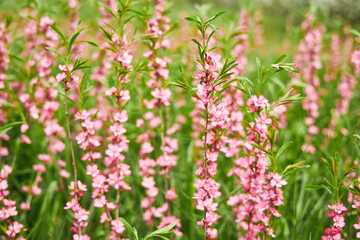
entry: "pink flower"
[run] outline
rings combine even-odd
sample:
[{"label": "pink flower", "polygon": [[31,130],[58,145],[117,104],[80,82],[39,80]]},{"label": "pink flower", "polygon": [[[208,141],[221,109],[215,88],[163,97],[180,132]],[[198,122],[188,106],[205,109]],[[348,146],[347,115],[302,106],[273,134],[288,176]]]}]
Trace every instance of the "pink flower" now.
[{"label": "pink flower", "polygon": [[23,227],[24,226],[20,223],[16,221],[14,222],[8,226],[8,230],[5,231],[5,232],[9,237],[14,239],[18,233],[20,233]]},{"label": "pink flower", "polygon": [[112,227],[110,228],[118,234],[122,234],[125,230],[124,224],[119,220],[114,220],[112,222],[111,220],[111,225]]},{"label": "pink flower", "polygon": [[113,87],[109,89],[110,90],[105,91],[105,95],[108,96],[115,95],[116,91],[117,91],[116,87]]},{"label": "pink flower", "polygon": [[171,189],[166,192],[166,196],[165,196],[167,200],[171,201],[177,198],[177,194],[176,194],[174,189]]},{"label": "pink flower", "polygon": [[355,72],[356,74],[360,74],[360,50],[356,50],[356,52],[355,50],[351,57],[351,62],[354,64],[355,68]]},{"label": "pink flower", "polygon": [[254,95],[252,95],[247,101],[247,107],[250,107],[250,113],[255,112],[257,112],[270,106],[267,99],[265,99],[263,95],[261,95],[258,97]]},{"label": "pink flower", "polygon": [[119,94],[120,100],[121,98],[121,102],[124,106],[130,99],[130,97],[129,90],[121,90]]},{"label": "pink flower", "polygon": [[97,164],[93,164],[91,165],[87,165],[86,170],[86,174],[91,176],[93,177],[97,176],[100,172],[98,169],[98,165]]},{"label": "pink flower", "polygon": [[169,100],[170,100],[171,95],[171,91],[167,88],[157,88],[151,92],[151,95],[157,99],[162,105],[169,106],[170,104]]},{"label": "pink flower", "polygon": [[347,208],[340,202],[337,203],[332,205],[328,205],[329,208],[333,210],[334,210],[335,213],[341,215],[341,214],[345,214],[347,212]]},{"label": "pink flower", "polygon": [[215,239],[219,236],[218,235],[217,229],[212,229],[208,228],[206,234],[207,232],[208,237],[211,239]]},{"label": "pink flower", "polygon": [[142,181],[141,185],[146,188],[151,188],[155,186],[155,182],[153,177],[152,176],[150,177],[144,177]]},{"label": "pink flower", "polygon": [[280,188],[288,183],[287,182],[287,181],[281,179],[281,176],[277,173],[269,173],[268,175],[269,179],[271,179],[270,183],[273,187],[275,186],[279,188]]},{"label": "pink flower", "polygon": [[210,53],[205,54],[205,69],[209,70],[213,72],[214,71],[219,71],[223,66],[221,62],[220,63],[221,57],[221,55],[220,54],[216,54],[212,52],[208,52]]},{"label": "pink flower", "polygon": [[337,215],[333,217],[334,225],[334,227],[343,228],[345,225],[345,218],[343,216]]}]

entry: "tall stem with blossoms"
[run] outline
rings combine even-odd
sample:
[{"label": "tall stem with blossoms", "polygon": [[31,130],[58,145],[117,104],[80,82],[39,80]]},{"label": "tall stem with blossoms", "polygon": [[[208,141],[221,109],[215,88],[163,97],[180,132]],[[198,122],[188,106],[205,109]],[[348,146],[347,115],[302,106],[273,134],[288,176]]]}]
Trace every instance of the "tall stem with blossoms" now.
[{"label": "tall stem with blossoms", "polygon": [[[100,28],[106,40],[106,45],[103,45],[104,51],[104,55],[109,56],[108,60],[114,70],[114,75],[109,75],[115,78],[114,83],[109,79],[108,84],[108,88],[105,92],[106,97],[112,102],[112,105],[106,106],[107,110],[99,109],[104,119],[104,125],[109,125],[106,131],[108,143],[103,162],[106,168],[102,170],[93,162],[90,166],[89,164],[87,173],[92,176],[93,184],[93,196],[95,199],[95,207],[100,208],[105,208],[101,215],[100,223],[110,222],[111,226],[110,239],[117,239],[122,235],[125,229],[124,225],[120,219],[120,208],[121,192],[125,190],[131,190],[131,186],[127,183],[125,178],[131,175],[130,166],[125,163],[125,154],[129,149],[129,141],[125,134],[127,131],[124,126],[128,119],[128,114],[125,108],[126,104],[131,99],[129,90],[126,89],[126,83],[130,82],[130,75],[136,71],[132,65],[133,57],[131,53],[133,49],[132,45],[136,39],[134,37],[129,41],[126,31],[130,24],[127,24],[132,17],[126,14],[132,10],[131,1],[127,1],[117,10],[118,14],[114,14],[115,7],[110,5],[100,4],[100,9],[110,14],[113,18],[109,17],[106,26],[106,31],[102,26]],[[113,187],[116,191],[116,195],[114,203],[109,196],[105,196],[105,192],[108,192],[109,187]],[[106,189],[102,189],[105,185]]]},{"label": "tall stem with blossoms", "polygon": [[[340,167],[339,162],[337,156],[333,157],[335,158],[331,158],[331,162],[324,158],[322,160],[326,167],[330,175],[330,179],[324,178],[325,182],[321,185],[310,185],[306,186],[306,190],[326,189],[331,195],[335,201],[335,203],[327,206],[333,211],[327,212],[327,216],[331,218],[333,222],[330,228],[326,228],[324,231],[324,234],[321,238],[321,240],[343,240],[341,232],[345,225],[345,215],[348,210],[343,204],[342,201],[343,190],[346,188],[343,184],[346,179],[347,175],[357,169],[354,167],[350,168],[341,175],[339,175],[339,171]],[[356,184],[353,185],[356,186]]]},{"label": "tall stem with blossoms", "polygon": [[[262,69],[260,61],[258,59],[258,73],[257,84],[254,88],[258,95],[252,95],[252,89],[245,84],[241,82],[239,89],[250,96],[246,105],[249,109],[247,115],[247,119],[252,119],[244,124],[247,131],[246,138],[243,143],[241,157],[235,160],[236,165],[229,172],[229,176],[235,175],[239,178],[237,182],[242,186],[243,191],[230,197],[227,203],[235,208],[233,210],[236,216],[236,221],[239,225],[240,229],[246,232],[245,236],[240,236],[239,239],[253,239],[260,238],[275,237],[274,231],[271,227],[270,220],[272,216],[279,217],[281,216],[276,207],[282,205],[283,195],[282,186],[287,184],[280,174],[276,172],[277,168],[276,163],[276,159],[278,155],[274,149],[275,135],[277,125],[270,113],[277,107],[300,100],[299,95],[290,96],[291,90],[277,101],[270,104],[268,100],[262,95],[260,95],[261,90],[274,74],[282,70],[296,72],[291,63],[284,63],[286,55],[282,55],[272,64],[269,67]],[[296,166],[301,166],[301,162]],[[271,165],[272,171],[269,170]]]},{"label": "tall stem with blossoms", "polygon": [[203,20],[198,16],[184,18],[191,22],[195,22],[201,35],[201,43],[195,39],[191,40],[197,45],[199,55],[196,60],[197,68],[198,72],[194,76],[197,86],[194,90],[185,80],[175,80],[172,84],[185,89],[192,93],[199,111],[203,113],[205,117],[203,135],[203,159],[195,173],[199,178],[195,180],[194,186],[197,190],[194,197],[197,210],[203,211],[203,219],[198,221],[198,225],[203,227],[204,233],[204,240],[217,238],[218,234],[217,229],[212,227],[221,216],[215,212],[219,203],[214,202],[214,199],[221,197],[220,186],[213,178],[217,171],[217,165],[216,161],[218,157],[220,148],[224,145],[223,137],[224,131],[224,125],[228,119],[228,113],[225,109],[221,99],[222,87],[232,73],[230,71],[236,66],[235,59],[226,60],[224,64],[221,63],[221,56],[212,52],[214,48],[209,47],[209,42],[217,30],[209,31],[210,23],[225,12],[220,12],[207,20]]},{"label": "tall stem with blossoms", "polygon": [[[66,203],[66,207],[63,209],[70,209],[73,211],[76,221],[73,222],[73,226],[71,229],[74,233],[73,238],[76,239],[82,238],[87,240],[91,238],[86,234],[82,234],[82,229],[88,225],[87,220],[89,216],[90,212],[82,208],[79,202],[80,199],[83,195],[87,188],[85,184],[78,180],[76,163],[74,149],[72,143],[73,141],[70,126],[69,111],[67,103],[69,91],[73,89],[77,90],[78,85],[80,81],[77,71],[81,69],[86,68],[85,63],[75,58],[77,54],[72,54],[72,48],[77,38],[84,30],[84,28],[78,30],[67,40],[61,31],[56,26],[50,25],[59,35],[66,49],[66,55],[62,56],[57,50],[50,48],[47,49],[56,53],[65,64],[58,66],[61,72],[56,76],[56,80],[60,83],[64,84],[64,103],[66,119],[66,124],[68,139],[70,147],[72,164],[74,173],[74,180],[69,184],[70,194],[73,198],[72,200]],[[70,65],[72,61],[74,61],[74,65]]]},{"label": "tall stem with blossoms", "polygon": [[[147,26],[147,38],[143,41],[149,49],[142,56],[149,59],[147,66],[150,71],[146,75],[146,85],[151,91],[150,99],[144,99],[143,102],[147,111],[144,115],[144,119],[138,119],[137,126],[140,127],[148,126],[150,129],[138,137],[137,141],[141,143],[139,167],[142,169],[138,174],[143,176],[142,186],[146,189],[147,196],[143,199],[141,204],[144,209],[143,217],[147,224],[152,226],[156,217],[161,219],[158,229],[164,227],[173,222],[177,222],[175,231],[177,236],[183,235],[180,230],[181,226],[180,221],[177,217],[172,215],[171,204],[177,197],[174,186],[172,186],[171,169],[177,165],[178,157],[174,153],[179,150],[178,144],[178,140],[172,136],[178,130],[180,125],[176,124],[172,126],[167,124],[170,101],[172,94],[166,83],[169,78],[169,69],[170,58],[166,57],[167,49],[171,46],[167,36],[173,28],[170,24],[170,18],[166,16],[166,0],[155,0],[155,10],[152,17],[146,22]],[[164,202],[157,208],[154,206],[158,195],[160,183],[163,183],[164,197]],[[155,178],[155,174],[164,176],[160,178]],[[150,136],[151,140],[145,137]],[[154,160],[149,158],[153,156]]]},{"label": "tall stem with blossoms", "polygon": [[320,89],[320,80],[317,74],[317,71],[322,68],[320,56],[322,48],[322,35],[324,31],[324,26],[319,24],[314,27],[315,17],[313,14],[307,14],[305,20],[301,26],[304,33],[304,38],[301,42],[298,48],[299,53],[294,58],[295,65],[302,74],[294,77],[299,81],[300,76],[305,81],[306,85],[304,91],[306,95],[306,99],[303,102],[303,108],[307,113],[308,115],[304,122],[308,127],[308,134],[306,137],[306,143],[302,147],[303,150],[312,154],[316,152],[315,148],[311,143],[313,136],[319,133],[319,129],[315,124],[316,120],[319,116],[320,98],[319,87]]}]

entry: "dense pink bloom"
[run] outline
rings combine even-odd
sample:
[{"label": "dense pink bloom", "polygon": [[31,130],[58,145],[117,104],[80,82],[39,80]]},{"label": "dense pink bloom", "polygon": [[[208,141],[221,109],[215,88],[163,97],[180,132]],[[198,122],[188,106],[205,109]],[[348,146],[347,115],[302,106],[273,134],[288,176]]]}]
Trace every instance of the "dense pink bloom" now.
[{"label": "dense pink bloom", "polygon": [[251,108],[250,112],[257,112],[265,108],[266,107],[270,106],[267,99],[265,99],[263,95],[261,95],[258,97],[254,95],[252,95],[251,98],[248,99],[247,102],[246,106]]},{"label": "dense pink bloom", "polygon": [[341,233],[340,233],[342,229],[345,225],[345,220],[344,216],[348,209],[340,202],[339,202],[332,205],[328,205],[329,208],[333,210],[334,211],[327,212],[327,215],[332,219],[334,223],[333,224],[330,228],[325,229],[324,234],[321,239],[324,240],[333,240],[337,239],[341,240],[342,238]]},{"label": "dense pink bloom", "polygon": [[151,92],[151,95],[157,99],[158,99],[159,103],[166,106],[169,106],[170,104],[169,100],[170,100],[171,95],[171,91],[168,89],[160,89],[156,88],[155,90]]},{"label": "dense pink bloom", "polygon": [[351,57],[351,61],[353,64],[355,68],[355,72],[356,74],[360,74],[360,50],[356,50],[356,52],[355,50]]}]

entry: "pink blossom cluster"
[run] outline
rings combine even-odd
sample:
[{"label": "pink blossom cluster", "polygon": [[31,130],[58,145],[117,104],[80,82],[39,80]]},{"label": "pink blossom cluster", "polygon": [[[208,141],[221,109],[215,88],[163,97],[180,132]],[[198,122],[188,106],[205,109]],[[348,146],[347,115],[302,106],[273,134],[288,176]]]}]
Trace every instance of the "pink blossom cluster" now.
[{"label": "pink blossom cluster", "polygon": [[[25,38],[27,43],[25,55],[30,57],[30,61],[26,64],[29,64],[29,67],[34,67],[35,69],[42,81],[50,81],[54,78],[51,76],[51,66],[55,65],[55,58],[56,54],[54,52],[46,50],[46,47],[56,48],[59,40],[59,36],[57,34],[50,26],[50,24],[54,24],[54,20],[47,16],[43,16],[39,17],[39,21],[36,21],[37,17],[35,17],[38,14],[33,10],[28,10],[27,13],[24,18],[24,27]],[[31,80],[36,83],[39,79],[35,78]],[[28,20],[27,16],[34,16],[34,17],[30,17],[30,21]]]},{"label": "pink blossom cluster", "polygon": [[234,160],[235,166],[229,171],[228,176],[238,176],[237,184],[242,187],[245,192],[236,194],[230,197],[226,204],[234,207],[233,210],[236,216],[236,221],[239,225],[241,229],[246,231],[245,236],[241,236],[237,239],[257,239],[267,235],[275,237],[274,232],[270,224],[270,219],[272,216],[279,217],[282,215],[276,209],[277,206],[283,205],[283,190],[280,188],[288,183],[277,173],[273,172],[268,172],[269,168],[269,163],[265,153],[251,144],[255,144],[266,149],[268,152],[270,149],[270,143],[268,137],[268,127],[273,123],[264,110],[269,104],[267,99],[260,95],[259,97],[255,96],[251,96],[247,101],[247,107],[250,108],[250,113],[256,113],[257,116],[254,117],[255,122],[250,122],[247,128],[247,138],[243,145],[243,149],[245,155]]},{"label": "pink blossom cluster", "polygon": [[[177,123],[166,131],[166,136],[162,137],[160,149],[163,153],[156,159],[158,160],[151,159],[151,155],[154,154],[155,149],[151,142],[155,140],[154,129],[160,126],[161,119],[159,116],[155,116],[154,112],[149,112],[144,115],[146,122],[142,119],[138,119],[136,125],[138,127],[144,127],[145,123],[149,126],[149,130],[138,136],[137,142],[141,144],[139,165],[140,169],[139,175],[144,176],[141,185],[146,189],[145,191],[147,196],[143,198],[141,205],[144,210],[143,217],[149,226],[154,226],[154,219],[161,219],[161,221],[157,228],[165,227],[173,222],[177,222],[175,232],[177,236],[181,236],[182,234],[179,229],[181,228],[180,220],[171,215],[170,206],[171,202],[177,198],[177,196],[174,187],[169,187],[171,169],[176,165],[178,158],[174,153],[179,150],[178,143],[176,138],[171,138],[171,135],[181,128]],[[157,208],[154,204],[159,194],[159,189],[156,185],[154,174],[164,175],[165,202]],[[155,171],[155,167],[159,169],[159,171]]]},{"label": "pink blossom cluster", "polygon": [[[329,124],[328,128],[324,129],[323,128],[323,133],[329,137],[331,138],[335,137],[335,133],[334,130],[336,126],[340,116],[347,114],[350,104],[352,96],[352,90],[355,88],[356,84],[355,78],[351,75],[342,75],[341,77],[341,81],[338,86],[338,91],[340,94],[341,98],[336,100],[336,108],[331,111],[334,116],[331,120],[330,124]],[[345,127],[341,131],[342,135],[347,135],[348,131]]]},{"label": "pink blossom cluster", "polygon": [[101,159],[102,157],[101,153],[97,152],[96,153],[96,148],[101,145],[100,144],[100,139],[96,134],[95,129],[96,131],[96,124],[92,119],[92,118],[97,110],[93,109],[92,111],[88,111],[84,110],[75,114],[74,119],[75,121],[79,120],[83,121],[81,123],[81,130],[77,136],[76,135],[75,139],[80,148],[86,151],[86,155],[82,156],[81,160],[86,161],[87,160],[91,162],[93,162],[98,159]]},{"label": "pink blossom cluster", "polygon": [[[5,24],[0,22],[0,124],[2,124],[6,122],[8,117],[8,113],[6,112],[2,104],[10,101],[10,97],[8,93],[6,91],[2,91],[5,87],[5,82],[8,78],[6,71],[8,69],[9,65],[10,59],[7,54],[9,53],[9,50],[7,49],[7,45],[10,41],[10,37],[8,33],[6,31]],[[7,147],[3,146],[0,145],[0,157],[9,155],[9,152]],[[3,138],[3,140],[10,140],[10,137],[5,133],[0,138],[0,142]]]},{"label": "pink blossom cluster", "polygon": [[[360,230],[360,216],[358,216],[357,218],[357,222],[352,226],[357,230]],[[356,233],[356,237],[359,238],[360,238],[360,231]]]},{"label": "pink blossom cluster", "polygon": [[73,223],[73,227],[70,229],[74,232],[73,239],[75,240],[77,239],[90,240],[90,237],[86,234],[82,234],[82,229],[86,227],[87,227],[88,223],[87,221],[89,217],[90,213],[90,212],[81,207],[79,201],[84,194],[84,191],[87,191],[87,186],[80,181],[78,180],[76,185],[74,181],[72,181],[69,186],[70,192],[71,197],[72,195],[72,199],[65,204],[67,205],[63,208],[66,209],[71,209],[74,215],[75,220]]},{"label": "pink blossom cluster", "polygon": [[[356,195],[349,191],[348,193],[348,197],[347,199],[353,209],[355,209],[358,213],[360,210],[360,196]],[[353,226],[356,230],[360,230],[360,216],[357,217],[357,222]],[[352,171],[347,177],[352,180],[354,180],[356,177],[356,171]],[[350,189],[352,189],[355,187],[347,182],[343,182],[345,186],[349,186]],[[356,159],[354,162],[354,166],[357,167],[358,167],[358,162]],[[360,238],[360,232],[357,232],[356,237],[359,238]],[[360,180],[359,176],[357,179],[358,183]],[[359,187],[359,186],[360,185],[356,186]]]},{"label": "pink blossom cluster", "polygon": [[[219,151],[225,146],[225,137],[218,133],[224,130],[225,124],[229,121],[228,112],[223,102],[219,99],[214,98],[212,93],[220,88],[214,86],[219,72],[223,66],[221,62],[221,56],[212,52],[208,52],[204,54],[204,63],[198,62],[198,71],[194,76],[197,83],[197,89],[196,93],[199,98],[194,100],[197,102],[198,111],[205,111],[205,121],[200,121],[204,124],[203,149],[203,161],[199,161],[199,168],[194,172],[200,177],[195,182],[194,186],[197,190],[193,197],[196,201],[196,209],[204,212],[204,216],[202,220],[197,222],[199,226],[203,226],[206,239],[214,239],[218,237],[217,229],[212,227],[221,216],[216,213],[218,204],[214,200],[221,196],[220,188],[220,184],[215,181],[213,177],[217,172],[217,159],[219,155]],[[198,121],[199,119],[194,119]]]},{"label": "pink blossom cluster", "polygon": [[301,73],[302,77],[306,84],[304,91],[306,95],[306,98],[303,102],[303,109],[307,111],[308,116],[305,120],[305,123],[308,127],[308,134],[306,138],[307,143],[302,146],[302,149],[310,153],[315,153],[316,149],[311,143],[312,136],[318,134],[319,130],[317,126],[315,126],[315,121],[319,116],[320,97],[319,92],[320,81],[316,71],[322,68],[320,56],[322,48],[322,34],[324,30],[322,25],[313,26],[315,20],[315,16],[311,14],[307,14],[305,21],[302,24],[302,29],[305,35],[298,48],[299,53],[293,58],[297,68]]},{"label": "pink blossom cluster", "polygon": [[342,229],[345,225],[345,218],[344,216],[348,209],[340,202],[339,202],[332,205],[328,205],[328,206],[332,211],[327,212],[328,217],[332,218],[333,224],[330,228],[326,228],[324,232],[324,234],[321,239],[324,240],[341,240],[342,238],[341,233],[340,233]]},{"label": "pink blossom cluster", "polygon": [[57,74],[56,77],[57,82],[64,82],[66,87],[65,89],[67,90],[75,87],[74,85],[79,83],[80,81],[80,79],[78,75],[73,71],[73,67],[72,66],[60,65],[57,67],[60,69],[61,73]]},{"label": "pink blossom cluster", "polygon": [[[126,131],[123,124],[128,118],[126,111],[116,112],[113,116],[113,124],[107,128],[108,138],[109,143],[105,152],[105,157],[101,162],[106,168],[101,170],[98,164],[94,162],[102,159],[102,154],[95,149],[100,145],[101,138],[96,135],[96,131],[102,127],[102,122],[94,118],[98,111],[94,108],[89,111],[84,110],[75,114],[75,120],[81,120],[82,131],[76,137],[79,147],[86,152],[81,159],[90,163],[86,168],[86,174],[90,176],[92,180],[92,196],[95,207],[104,209],[101,215],[100,223],[111,222],[111,229],[109,239],[117,239],[121,236],[125,229],[123,223],[118,219],[118,210],[116,210],[115,218],[112,218],[111,211],[119,208],[120,192],[124,190],[130,190],[131,188],[125,181],[125,177],[130,176],[131,172],[130,167],[124,163],[125,156],[122,154],[128,150],[128,141],[125,135]],[[113,187],[118,192],[116,202],[109,201],[105,194],[109,192],[109,187]]]},{"label": "pink blossom cluster", "polygon": [[257,9],[255,12],[254,17],[255,23],[253,32],[254,42],[256,46],[260,46],[264,44],[264,33],[263,18],[263,14],[261,9]]},{"label": "pink blossom cluster", "polygon": [[1,205],[0,214],[0,221],[9,223],[8,224],[5,231],[6,236],[3,236],[3,239],[16,239],[23,240],[26,238],[16,236],[22,232],[27,230],[22,227],[25,227],[21,223],[11,220],[19,214],[16,208],[16,201],[6,198],[11,193],[8,189],[8,183],[7,178],[11,173],[13,169],[9,165],[5,164],[0,171],[0,207]]},{"label": "pink blossom cluster", "polygon": [[116,112],[114,115],[114,121],[112,125],[108,129],[109,138],[107,138],[108,142],[107,148],[105,151],[106,156],[104,159],[104,163],[108,170],[105,175],[109,176],[107,180],[110,186],[111,186],[119,192],[125,190],[130,190],[131,188],[125,181],[125,177],[131,174],[130,166],[124,163],[125,158],[124,153],[128,151],[129,147],[128,145],[129,141],[125,135],[126,131],[123,124],[128,120],[128,116],[126,110],[122,110],[121,112]]},{"label": "pink blossom cluster", "polygon": [[43,179],[42,180],[41,174],[46,172],[47,170],[46,166],[51,163],[53,162],[53,161],[52,157],[48,154],[38,154],[38,157],[41,162],[40,164],[35,164],[33,165],[33,169],[36,173],[36,175],[31,185],[23,185],[22,188],[21,188],[23,192],[28,193],[28,197],[26,202],[22,202],[19,207],[23,210],[30,210],[31,208],[31,201],[33,196],[39,195],[42,193],[42,189],[39,186]]},{"label": "pink blossom cluster", "polygon": [[4,23],[0,23],[0,89],[2,89],[5,87],[4,83],[7,78],[7,76],[5,72],[8,68],[8,65],[10,61],[9,57],[7,56],[8,52],[9,52],[5,46],[5,44],[9,42],[10,40],[10,38],[6,31]]},{"label": "pink blossom cluster", "polygon": [[351,56],[351,61],[355,68],[355,72],[356,74],[360,74],[360,50],[355,50]]},{"label": "pink blossom cluster", "polygon": [[155,0],[155,10],[156,10],[153,17],[147,22],[147,25],[148,33],[153,36],[159,38],[159,39],[155,44],[153,47],[156,49],[161,48],[169,48],[170,46],[170,42],[166,37],[166,33],[170,28],[169,21],[170,23],[170,18],[168,17],[164,14],[165,10],[166,0]]},{"label": "pink blossom cluster", "polygon": [[231,53],[232,56],[236,56],[237,58],[236,63],[238,64],[234,69],[234,75],[232,76],[240,76],[244,74],[245,67],[248,61],[246,55],[246,53],[249,48],[249,37],[248,33],[250,29],[251,25],[251,17],[249,13],[245,10],[240,11],[240,18],[238,22],[238,26],[239,30],[241,33],[237,35],[235,39],[237,43]]},{"label": "pink blossom cluster", "polygon": [[79,0],[69,0],[68,3],[69,10],[69,15],[68,30],[69,28],[70,32],[74,32],[76,30],[77,26],[78,23],[80,19],[79,16],[79,9],[80,7]]},{"label": "pink blossom cluster", "polygon": [[131,54],[131,49],[129,44],[127,40],[125,34],[121,40],[117,35],[114,34],[112,37],[112,44],[114,44],[117,48],[117,52],[113,53],[110,59],[111,60],[115,62],[118,62],[120,66],[124,69],[130,69],[132,68],[131,63],[133,59],[133,57]]},{"label": "pink blossom cluster", "polygon": [[242,92],[234,89],[235,88],[230,88],[227,93],[223,98],[222,101],[224,104],[226,109],[229,113],[229,118],[224,128],[227,129],[226,134],[227,138],[224,141],[226,142],[226,146],[223,146],[221,150],[225,155],[227,157],[236,157],[242,148],[243,142],[243,138],[246,134],[243,126],[244,114],[240,109],[239,111],[239,106],[243,106],[244,104],[243,96]]},{"label": "pink blossom cluster", "polygon": [[[59,109],[60,105],[56,100],[58,92],[55,88],[42,86],[39,85],[33,94],[23,93],[19,94],[19,99],[23,104],[26,109],[30,112],[31,119],[36,120],[44,125],[44,132],[47,138],[49,145],[49,151],[54,154],[63,151],[65,148],[65,144],[58,137],[65,137],[64,131],[62,127],[58,124],[58,119],[54,118],[55,112]],[[21,139],[23,143],[31,144],[31,140],[26,134],[29,128],[29,124],[23,124],[21,127],[21,132],[22,134]]]},{"label": "pink blossom cluster", "polygon": [[[172,95],[171,91],[166,86],[165,81],[169,79],[169,75],[168,64],[172,61],[163,55],[162,51],[170,47],[166,32],[170,29],[170,19],[165,14],[165,7],[166,1],[162,0],[155,0],[155,11],[152,18],[147,23],[147,33],[157,39],[149,42],[151,48],[142,55],[149,60],[148,67],[153,70],[149,72],[149,76],[146,80],[146,86],[151,89],[151,100],[144,99],[143,102],[146,109],[151,110],[144,114],[144,118],[138,119],[135,125],[139,128],[148,126],[149,130],[138,136],[137,142],[141,144],[139,165],[140,169],[139,175],[144,176],[141,184],[145,189],[146,197],[143,198],[141,205],[144,210],[143,217],[146,222],[149,226],[153,226],[156,219],[161,219],[158,228],[164,227],[174,222],[178,222],[174,231],[177,236],[182,236],[180,220],[171,214],[171,204],[177,197],[175,188],[170,185],[171,181],[171,169],[177,164],[178,158],[174,153],[179,150],[177,139],[171,136],[181,128],[180,124],[176,124],[166,127],[167,118],[164,118],[162,111],[168,112],[168,109]],[[165,192],[164,202],[156,207],[155,202],[159,193],[159,184],[155,180],[154,175],[163,176],[163,188]],[[156,131],[160,131],[160,141],[158,144],[156,140]],[[160,151],[158,154],[158,147]]]},{"label": "pink blossom cluster", "polygon": [[[331,37],[331,45],[332,53],[330,65],[330,79],[334,79],[336,78],[336,74],[338,70],[342,60],[341,43],[341,38],[338,33],[334,33]],[[326,82],[326,78],[325,76],[325,80]]]}]

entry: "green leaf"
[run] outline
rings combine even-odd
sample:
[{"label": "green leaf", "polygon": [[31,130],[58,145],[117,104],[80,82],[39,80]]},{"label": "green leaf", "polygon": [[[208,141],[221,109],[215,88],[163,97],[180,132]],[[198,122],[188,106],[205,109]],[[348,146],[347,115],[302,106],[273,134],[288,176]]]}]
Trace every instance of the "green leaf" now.
[{"label": "green leaf", "polygon": [[257,72],[258,77],[258,81],[259,85],[262,79],[262,67],[260,59],[257,57],[256,58]]},{"label": "green leaf", "polygon": [[333,188],[331,189],[336,189],[325,176],[323,179],[328,186],[329,187]]},{"label": "green leaf", "polygon": [[273,63],[274,64],[278,64],[283,62],[288,56],[287,54],[284,54],[282,55],[276,59]]},{"label": "green leaf", "polygon": [[67,50],[69,54],[71,49],[71,48],[74,43],[76,39],[85,29],[86,28],[83,28],[79,30],[71,36],[67,46]]},{"label": "green leaf", "polygon": [[171,234],[170,230],[177,224],[177,222],[173,222],[175,223],[172,223],[163,228],[157,230],[151,233],[144,238],[144,240],[148,239],[149,238],[161,235],[167,234]]},{"label": "green leaf", "polygon": [[277,151],[275,158],[278,159],[278,158],[281,154],[282,152],[286,150],[286,148],[287,148],[294,142],[289,142],[285,144]]},{"label": "green leaf", "polygon": [[305,190],[314,190],[323,189],[326,187],[322,185],[307,185],[306,187],[305,185]]},{"label": "green leaf", "polygon": [[344,29],[350,32],[355,35],[355,36],[360,37],[360,32],[354,29],[350,28],[346,28]]},{"label": "green leaf", "polygon": [[251,145],[258,149],[263,151],[263,152],[267,153],[267,150],[265,148],[258,145],[254,143],[250,143],[250,145]]},{"label": "green leaf", "polygon": [[100,2],[97,3],[102,7],[109,13],[118,21],[118,18],[117,17],[111,9],[107,6]]},{"label": "green leaf", "polygon": [[13,54],[8,54],[8,56],[12,59],[16,60],[24,64],[25,64],[25,60],[24,60],[21,58]]},{"label": "green leaf", "polygon": [[203,49],[202,45],[195,39],[191,39],[191,41],[195,43],[195,45],[196,43],[198,47],[202,49]]},{"label": "green leaf", "polygon": [[344,172],[341,177],[339,183],[340,184],[344,181],[347,175],[354,171],[358,170],[358,168],[356,167],[351,167],[351,168]]},{"label": "green leaf", "polygon": [[45,47],[46,49],[55,53],[65,62],[65,60],[63,56],[55,49],[50,47]]},{"label": "green leaf", "polygon": [[308,168],[311,166],[307,165],[303,165],[304,163],[304,161],[303,161],[293,164],[287,166],[284,170],[282,174],[283,177],[287,176],[301,169]]},{"label": "green leaf", "polygon": [[66,46],[67,41],[65,36],[58,28],[51,24],[49,24],[52,29],[58,34],[63,41]]},{"label": "green leaf", "polygon": [[194,17],[185,17],[184,19],[190,22],[195,22],[199,24],[201,24],[201,21],[200,21]]},{"label": "green leaf", "polygon": [[20,122],[13,122],[5,125],[0,128],[0,137],[8,131],[12,129],[15,126],[20,125],[27,122],[22,121]]},{"label": "green leaf", "polygon": [[207,20],[205,23],[206,24],[212,21],[213,21],[220,16],[226,12],[225,10],[223,11],[221,11],[216,14]]},{"label": "green leaf", "polygon": [[322,160],[324,163],[328,171],[332,178],[332,179],[336,179],[335,178],[332,167],[331,166],[329,162],[324,158],[322,158]]},{"label": "green leaf", "polygon": [[91,45],[95,47],[99,47],[97,44],[91,41],[84,41]]},{"label": "green leaf", "polygon": [[135,238],[135,240],[138,240],[139,239],[138,236],[137,230],[128,223],[124,218],[120,217],[119,220],[123,223],[125,227]]},{"label": "green leaf", "polygon": [[99,26],[100,30],[106,38],[108,38],[111,42],[112,40],[112,38],[110,34],[101,26]]}]

